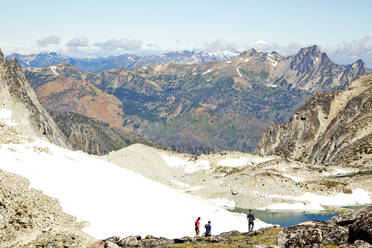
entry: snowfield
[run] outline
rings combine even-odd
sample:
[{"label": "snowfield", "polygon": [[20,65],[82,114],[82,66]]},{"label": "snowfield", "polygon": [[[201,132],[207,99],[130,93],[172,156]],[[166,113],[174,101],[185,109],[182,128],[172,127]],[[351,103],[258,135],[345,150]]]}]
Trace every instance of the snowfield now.
[{"label": "snowfield", "polygon": [[[161,184],[152,181],[140,175],[97,158],[80,152],[74,152],[38,139],[35,143],[19,144],[2,144],[0,150],[1,161],[0,169],[21,175],[30,180],[31,187],[41,190],[49,196],[59,199],[62,207],[65,212],[77,217],[82,221],[87,221],[91,224],[83,230],[96,238],[103,239],[115,235],[123,237],[131,235],[151,235],[171,238],[194,235],[194,222],[200,215],[202,227],[209,219],[212,223],[212,230],[214,234],[232,230],[247,231],[247,221],[245,215],[230,212],[213,204],[213,201],[204,201]],[[254,228],[261,228],[269,225],[257,220]],[[221,205],[221,199],[216,203]]]},{"label": "snowfield", "polygon": [[265,197],[282,199],[294,201],[294,203],[279,203],[273,204],[264,209],[275,210],[292,210],[301,211],[305,210],[310,211],[321,211],[326,209],[322,206],[335,206],[339,207],[363,205],[372,203],[369,196],[369,192],[363,189],[354,189],[351,194],[339,193],[335,195],[331,196],[320,195],[312,193],[306,192],[302,196],[296,197],[292,196],[270,195],[266,195]]}]

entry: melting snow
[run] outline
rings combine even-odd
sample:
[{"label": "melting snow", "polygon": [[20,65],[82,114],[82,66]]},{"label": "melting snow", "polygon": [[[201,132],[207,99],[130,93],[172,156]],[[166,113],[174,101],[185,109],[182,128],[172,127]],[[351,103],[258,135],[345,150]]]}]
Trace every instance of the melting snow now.
[{"label": "melting snow", "polygon": [[267,197],[282,199],[291,200],[295,203],[278,203],[270,205],[267,209],[276,210],[311,210],[318,211],[325,210],[322,205],[327,206],[340,206],[338,207],[347,206],[354,206],[359,205],[370,204],[371,200],[369,196],[369,192],[363,189],[356,189],[350,194],[341,193],[331,196],[318,195],[316,194],[307,192],[301,196],[297,197],[292,196],[268,195]]},{"label": "melting snow", "polygon": [[58,75],[60,74],[56,72],[56,66],[50,66],[50,68],[52,71],[54,75]]},{"label": "melting snow", "polygon": [[163,154],[162,157],[166,164],[171,167],[179,167],[186,164],[188,162],[180,158],[172,156],[170,156]]},{"label": "melting snow", "polygon": [[304,181],[304,178],[300,178],[292,175],[286,174],[283,175],[283,176],[288,178],[296,182],[299,182]]},{"label": "melting snow", "polygon": [[[0,168],[6,171],[22,175],[30,180],[31,187],[41,190],[46,194],[59,200],[64,211],[77,217],[81,220],[89,221],[90,226],[83,230],[96,238],[101,239],[116,235],[123,237],[130,235],[148,235],[170,237],[194,236],[193,224],[196,218],[200,215],[203,225],[208,219],[212,221],[214,234],[232,230],[247,231],[247,221],[244,215],[230,212],[214,205],[197,199],[191,196],[150,180],[140,175],[97,158],[80,152],[74,152],[40,140],[30,144],[3,144],[0,148],[1,161]],[[35,152],[33,147],[42,147],[47,148],[48,152]],[[232,206],[232,202],[218,200],[219,204]],[[256,228],[269,226],[257,220]],[[181,160],[171,160],[180,163]]]},{"label": "melting snow", "polygon": [[221,160],[218,161],[218,166],[231,167],[240,167],[245,165],[249,165],[262,163],[267,161],[272,160],[272,158],[264,157],[253,157],[251,158],[242,157],[238,158],[229,158]]},{"label": "melting snow", "polygon": [[236,70],[240,77],[243,77],[241,73],[240,72],[240,67],[237,67]]},{"label": "melting snow", "polygon": [[213,71],[212,69],[208,69],[208,70],[202,73],[202,75],[204,75]]},{"label": "melting snow", "polygon": [[206,170],[210,168],[209,161],[205,160],[198,160],[194,162],[192,161],[188,161],[174,156],[170,156],[163,154],[162,157],[165,162],[168,166],[174,167],[178,167],[185,166],[184,171],[189,174],[194,173],[200,170]]}]

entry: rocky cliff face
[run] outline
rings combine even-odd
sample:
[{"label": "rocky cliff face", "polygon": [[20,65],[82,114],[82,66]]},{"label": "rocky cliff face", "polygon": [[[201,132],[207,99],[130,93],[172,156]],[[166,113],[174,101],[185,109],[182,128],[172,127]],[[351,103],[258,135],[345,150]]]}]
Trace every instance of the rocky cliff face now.
[{"label": "rocky cliff face", "polygon": [[297,160],[313,163],[327,163],[360,164],[371,165],[372,160],[372,73],[361,76],[355,80],[343,91],[337,91],[333,93],[316,94],[300,108],[295,113],[290,120],[282,125],[276,124],[263,133],[262,137],[256,151],[262,155],[276,154]]},{"label": "rocky cliff face", "polygon": [[71,147],[65,136],[63,135],[47,112],[40,104],[35,93],[28,82],[22,70],[16,61],[7,61],[0,50],[0,110],[8,112],[7,118],[9,118],[17,130],[39,137],[45,137],[51,142],[61,146],[69,148]]}]

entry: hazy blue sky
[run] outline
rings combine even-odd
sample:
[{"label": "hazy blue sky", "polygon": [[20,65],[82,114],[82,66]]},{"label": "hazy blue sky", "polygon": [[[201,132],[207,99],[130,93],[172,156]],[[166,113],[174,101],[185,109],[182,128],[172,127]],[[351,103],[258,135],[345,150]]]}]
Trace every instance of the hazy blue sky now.
[{"label": "hazy blue sky", "polygon": [[[76,1],[68,0],[61,1],[39,0],[2,0],[0,17],[1,29],[0,46],[7,52],[18,51],[22,52],[44,50],[57,50],[61,52],[83,56],[106,55],[126,52],[145,53],[178,49],[215,49],[234,48],[242,50],[255,46],[262,49],[276,49],[285,53],[291,53],[301,46],[317,44],[331,53],[337,50],[356,50],[349,55],[356,57],[363,55],[367,61],[368,51],[372,61],[372,0],[366,0],[292,0],[250,1],[188,0],[183,1],[169,0],[136,1],[102,0]],[[354,49],[357,45],[363,48]]]}]

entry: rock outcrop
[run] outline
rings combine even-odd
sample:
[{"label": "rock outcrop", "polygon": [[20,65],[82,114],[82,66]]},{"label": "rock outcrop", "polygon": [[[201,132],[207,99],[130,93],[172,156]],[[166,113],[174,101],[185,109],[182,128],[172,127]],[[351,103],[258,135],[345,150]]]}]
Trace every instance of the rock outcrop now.
[{"label": "rock outcrop", "polygon": [[256,151],[259,155],[269,155],[274,154],[301,161],[319,164],[324,163],[333,163],[366,165],[370,165],[372,161],[372,125],[370,125],[372,118],[372,73],[358,77],[345,90],[332,93],[316,94],[301,107],[294,114],[290,120],[282,125],[276,124],[272,126],[264,132]]},{"label": "rock outcrop", "polygon": [[372,205],[368,205],[352,213],[338,215],[326,222],[312,221],[285,228],[278,234],[278,246],[289,248],[296,247],[326,247],[331,245],[345,248],[350,247],[372,247]]},{"label": "rock outcrop", "polygon": [[21,248],[38,247],[86,247],[91,243],[95,242],[95,239],[82,232],[83,223],[77,223],[75,218],[63,212],[57,200],[49,197],[37,190],[30,189],[28,180],[22,177],[0,170],[0,247],[5,248],[17,247]]},{"label": "rock outcrop", "polygon": [[356,219],[349,227],[349,242],[352,243],[357,240],[362,240],[371,244],[372,244],[372,205],[369,206],[369,207],[361,209],[352,216],[357,218]]},{"label": "rock outcrop", "polygon": [[348,229],[344,227],[334,225],[322,222],[311,221],[288,227],[281,231],[278,235],[278,245],[281,247],[291,248],[298,247],[316,247],[315,244],[330,245],[339,245],[347,243],[348,239]]},{"label": "rock outcrop", "polygon": [[60,146],[68,148],[71,147],[66,137],[62,133],[44,108],[40,104],[35,93],[28,82],[22,70],[16,61],[7,61],[0,50],[0,110],[7,112],[7,117],[14,127],[16,129],[32,136],[41,137],[45,137],[51,142]]}]

